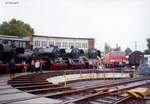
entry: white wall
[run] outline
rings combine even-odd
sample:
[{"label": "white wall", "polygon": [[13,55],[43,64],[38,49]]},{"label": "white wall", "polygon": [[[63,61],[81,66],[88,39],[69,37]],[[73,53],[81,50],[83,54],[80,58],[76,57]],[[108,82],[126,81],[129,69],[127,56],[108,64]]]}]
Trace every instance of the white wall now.
[{"label": "white wall", "polygon": [[[75,48],[78,44],[78,47],[76,47],[84,50],[87,50],[88,48],[88,39],[84,39],[72,38],[73,39],[69,38],[61,38],[47,37],[42,37],[34,36],[33,39],[33,48],[37,48],[41,47],[46,48],[44,47],[49,47],[49,42],[54,43],[54,45],[58,45],[56,44],[59,43],[62,45],[59,47],[67,49],[67,48],[71,48],[68,46],[71,46],[73,44]],[[39,41],[40,43],[40,45],[36,46],[35,45],[35,41]],[[47,44],[44,46],[42,45],[42,41],[45,41]]]}]

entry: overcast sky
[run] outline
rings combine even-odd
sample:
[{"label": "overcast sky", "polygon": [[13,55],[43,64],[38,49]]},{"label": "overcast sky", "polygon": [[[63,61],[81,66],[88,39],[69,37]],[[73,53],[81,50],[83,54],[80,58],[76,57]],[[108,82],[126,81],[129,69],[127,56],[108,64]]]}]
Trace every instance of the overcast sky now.
[{"label": "overcast sky", "polygon": [[95,44],[97,49],[103,50],[104,43],[108,43],[110,46],[115,47],[117,43],[124,49],[129,46],[133,51],[135,48],[135,42],[137,42],[137,49],[142,51],[146,49],[146,38],[150,38],[150,0],[0,0],[0,24],[3,21],[8,21],[14,18],[21,20],[31,25],[34,29],[36,35],[60,36],[78,37],[95,38]]}]

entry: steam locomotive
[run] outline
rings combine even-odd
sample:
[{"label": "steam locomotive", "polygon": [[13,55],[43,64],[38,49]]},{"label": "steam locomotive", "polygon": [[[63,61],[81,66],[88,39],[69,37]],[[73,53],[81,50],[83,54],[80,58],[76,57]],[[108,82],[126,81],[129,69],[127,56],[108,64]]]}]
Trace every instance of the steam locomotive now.
[{"label": "steam locomotive", "polygon": [[89,62],[89,66],[90,70],[92,68],[96,69],[94,68],[100,68],[101,66],[101,52],[99,50],[92,48],[90,49],[88,49],[88,56]]},{"label": "steam locomotive", "polygon": [[81,57],[84,53],[84,51],[77,48],[73,48],[68,51],[67,49],[67,51],[64,49],[60,49],[56,46],[52,46],[48,48],[44,48],[34,49],[32,56],[32,58],[37,59],[35,58],[41,59],[45,61],[45,65],[49,65],[49,69],[54,70],[59,69],[63,70],[64,69],[81,69],[85,68],[85,64],[82,57]]},{"label": "steam locomotive", "polygon": [[[97,68],[100,63],[100,51],[99,51],[95,49],[89,49],[88,52],[88,59],[83,55],[84,53],[84,51],[80,49],[76,48],[71,48],[69,53],[67,50],[58,48],[57,46],[51,46],[47,48],[36,48],[33,50],[29,50],[33,47],[30,44],[30,39],[18,37],[16,36],[4,36],[0,35],[0,71],[1,73],[3,69],[5,71],[8,69],[11,58],[15,58],[15,60],[17,64],[17,68],[19,69],[23,69],[24,65],[20,62],[23,60],[25,60],[30,67],[31,61],[33,59],[42,59],[45,65],[44,65],[45,67],[44,68],[49,70],[64,69],[85,69],[92,68],[96,66]],[[26,51],[27,50],[29,51]]]},{"label": "steam locomotive", "polygon": [[48,69],[52,70],[61,69],[65,69],[65,65],[62,58],[60,53],[60,49],[56,46],[51,46],[47,48],[42,48],[34,49],[33,51],[32,58],[37,59],[41,59],[45,62],[45,66],[46,65]]},{"label": "steam locomotive", "polygon": [[11,59],[11,58],[15,58],[15,60],[17,63],[17,68],[19,69],[25,66],[21,65],[23,64],[19,64],[21,63],[19,58],[17,58],[18,53],[19,54],[23,54],[25,49],[28,49],[30,44],[28,43],[30,43],[29,39],[20,38],[16,36],[8,36],[0,35],[0,70],[1,70],[0,72],[4,72],[8,71],[9,67],[9,63]]},{"label": "steam locomotive", "polygon": [[77,48],[73,48],[71,49],[66,51],[66,54],[63,58],[65,65],[67,68],[68,69],[81,69],[85,68],[85,64],[83,60],[82,56],[84,53],[84,51]]}]

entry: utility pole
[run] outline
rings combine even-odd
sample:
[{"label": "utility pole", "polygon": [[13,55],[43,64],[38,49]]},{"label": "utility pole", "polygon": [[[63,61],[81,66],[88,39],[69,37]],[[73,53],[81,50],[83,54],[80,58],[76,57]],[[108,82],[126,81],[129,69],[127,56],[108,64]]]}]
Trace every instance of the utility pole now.
[{"label": "utility pole", "polygon": [[135,40],[135,52],[137,49],[137,42]]}]

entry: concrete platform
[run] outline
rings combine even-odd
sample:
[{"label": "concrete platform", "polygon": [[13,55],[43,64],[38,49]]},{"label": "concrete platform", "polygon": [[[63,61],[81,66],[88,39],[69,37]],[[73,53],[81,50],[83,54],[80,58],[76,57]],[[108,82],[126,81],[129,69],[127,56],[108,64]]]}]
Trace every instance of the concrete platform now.
[{"label": "concrete platform", "polygon": [[[10,78],[9,74],[3,74],[5,75],[0,75],[0,104],[8,103],[13,104],[32,104],[30,103],[35,104],[39,103],[42,104],[62,104],[62,101],[48,98],[41,97],[36,95],[24,92],[20,90],[14,88],[7,83]],[[17,73],[16,76],[17,76],[28,74],[32,74],[30,73]]]},{"label": "concrete platform", "polygon": [[26,99],[34,97],[35,97],[37,96],[32,94],[21,92],[23,93],[18,93],[10,94],[0,95],[0,102],[1,104],[4,103],[11,102],[12,100],[12,102],[16,100],[22,99]]},{"label": "concrete platform", "polygon": [[8,85],[7,82],[0,82],[0,86],[3,86]]},{"label": "concrete platform", "polygon": [[9,85],[2,85],[4,86],[0,86],[0,91],[6,89],[10,89],[14,88]]},{"label": "concrete platform", "polygon": [[14,88],[10,89],[5,89],[0,91],[0,96],[3,95],[16,93],[21,93],[21,91],[17,89],[12,89]]}]

